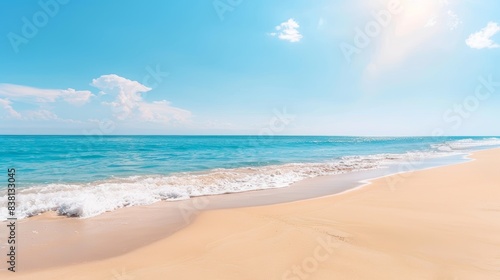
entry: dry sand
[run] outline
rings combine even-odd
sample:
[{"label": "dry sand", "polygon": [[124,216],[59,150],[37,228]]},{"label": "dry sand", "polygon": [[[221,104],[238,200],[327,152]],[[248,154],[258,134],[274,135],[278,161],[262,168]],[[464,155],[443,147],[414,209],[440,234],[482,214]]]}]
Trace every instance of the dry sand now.
[{"label": "dry sand", "polygon": [[[377,179],[367,186],[338,195],[289,203],[266,206],[208,211],[203,212],[188,226],[167,237],[116,257],[97,260],[27,272],[0,272],[1,279],[95,279],[118,280],[147,279],[294,279],[490,279],[500,279],[500,149],[476,152],[471,162]],[[120,247],[110,233],[101,233],[98,241]],[[60,250],[66,245],[61,244],[53,249]],[[64,219],[58,219],[56,223],[65,223]],[[75,251],[67,254],[79,254]]]}]

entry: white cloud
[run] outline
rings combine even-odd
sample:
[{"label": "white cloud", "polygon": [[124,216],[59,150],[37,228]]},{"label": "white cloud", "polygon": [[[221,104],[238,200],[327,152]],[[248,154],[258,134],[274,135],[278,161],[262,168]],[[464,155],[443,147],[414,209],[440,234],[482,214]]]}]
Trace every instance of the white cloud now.
[{"label": "white cloud", "polygon": [[430,18],[427,22],[424,27],[432,27],[436,25],[437,23],[437,17],[434,17]]},{"label": "white cloud", "polygon": [[187,120],[191,114],[189,111],[171,106],[169,101],[163,100],[161,101],[155,101],[151,103],[142,103],[139,110],[143,119],[149,121],[158,121],[167,122],[172,120],[183,121]]},{"label": "white cloud", "polygon": [[16,111],[15,111],[11,105],[12,104],[10,100],[0,98],[0,107],[2,107],[4,109],[8,116],[9,117],[17,119],[22,119],[21,114],[20,114]]},{"label": "white cloud", "polygon": [[288,21],[284,22],[277,26],[275,28],[277,32],[270,33],[269,35],[276,37],[276,35],[279,39],[291,42],[299,42],[303,37],[297,29],[301,27],[300,26],[294,19],[289,19]]},{"label": "white cloud", "polygon": [[5,97],[9,98],[13,100],[19,100],[34,101],[38,103],[46,103],[55,102],[61,99],[71,104],[76,105],[82,105],[88,102],[93,95],[90,91],[78,91],[74,89],[70,88],[66,89],[43,89],[20,85],[10,84],[0,84],[0,97]]},{"label": "white cloud", "polygon": [[138,82],[127,79],[114,74],[104,75],[92,81],[92,85],[101,90],[103,94],[112,94],[116,95],[115,101],[102,103],[112,107],[116,117],[121,120],[132,118],[145,121],[154,122],[185,121],[190,118],[191,114],[189,111],[171,106],[169,102],[165,100],[160,101],[148,102],[144,101],[141,94],[152,90]]},{"label": "white cloud", "polygon": [[427,21],[424,26],[426,28],[435,27],[439,25],[446,27],[451,31],[452,31],[458,28],[462,22],[459,16],[450,6],[452,6],[448,0],[440,0],[437,6],[434,0],[421,0],[423,1],[414,2],[415,4],[419,4],[423,6],[428,5],[425,9],[422,9],[423,15],[427,15],[430,14],[431,16]]},{"label": "white cloud", "polygon": [[124,119],[133,113],[133,112],[139,105],[142,101],[141,93],[147,92],[151,90],[151,88],[145,86],[136,81],[132,81],[114,74],[104,75],[92,81],[91,85],[101,90],[101,94],[117,93],[115,101],[103,104],[109,105],[116,109],[115,111],[117,118]]},{"label": "white cloud", "polygon": [[69,89],[59,91],[61,92],[61,97],[67,102],[73,105],[83,105],[90,101],[90,98],[94,95],[89,91],[78,91],[74,89],[70,88],[67,88]]},{"label": "white cloud", "polygon": [[33,110],[27,111],[22,112],[22,114],[13,109],[11,100],[0,98],[0,108],[3,108],[7,114],[7,118],[11,119],[20,120],[27,121],[25,120],[34,121],[40,120],[44,121],[49,120],[64,121],[62,122],[73,121],[71,120],[65,120],[61,119],[54,113],[48,110],[44,109]]},{"label": "white cloud", "polygon": [[462,22],[459,17],[454,11],[450,10],[447,11],[448,21],[448,26],[451,31],[455,30]]},{"label": "white cloud", "polygon": [[98,78],[93,80],[91,85],[100,89],[101,89],[103,94],[107,94],[106,90],[112,90],[117,88],[119,89],[123,89],[128,91],[137,93],[142,92],[146,92],[151,90],[151,88],[145,86],[136,81],[129,80],[125,78],[119,76],[115,74],[111,74],[107,75],[103,75]]},{"label": "white cloud", "polygon": [[500,45],[491,40],[491,37],[500,31],[500,25],[495,22],[489,22],[486,27],[483,28],[479,31],[470,35],[466,41],[466,44],[470,47],[475,49],[492,48],[499,48]]},{"label": "white cloud", "polygon": [[90,98],[94,95],[89,91],[78,91],[72,88],[64,89],[44,89],[12,84],[7,84],[0,84],[0,97],[4,97],[5,99],[0,98],[0,105],[7,113],[7,117],[19,120],[60,120],[55,114],[45,109],[42,109],[34,111],[28,111],[18,112],[12,108],[12,101],[21,101],[33,103],[37,103],[40,105],[47,103],[53,103],[59,101],[64,101],[73,105],[82,105],[90,101]]}]

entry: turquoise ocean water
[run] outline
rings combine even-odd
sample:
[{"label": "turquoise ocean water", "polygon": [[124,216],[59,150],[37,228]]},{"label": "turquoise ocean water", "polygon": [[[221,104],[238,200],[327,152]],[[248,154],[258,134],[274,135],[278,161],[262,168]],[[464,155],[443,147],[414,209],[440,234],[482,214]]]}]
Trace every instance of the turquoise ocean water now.
[{"label": "turquoise ocean water", "polygon": [[[171,200],[186,199],[193,196],[208,195],[263,189],[285,187],[295,182],[306,178],[350,172],[356,170],[379,168],[397,161],[447,156],[483,148],[500,146],[500,137],[339,137],[291,136],[268,137],[258,136],[38,136],[0,136],[0,161],[7,179],[7,168],[15,168],[18,187],[18,216],[21,218],[51,210],[70,216],[90,217],[125,206],[150,204],[160,200]],[[0,185],[0,220],[5,220],[6,213],[6,186]]]}]

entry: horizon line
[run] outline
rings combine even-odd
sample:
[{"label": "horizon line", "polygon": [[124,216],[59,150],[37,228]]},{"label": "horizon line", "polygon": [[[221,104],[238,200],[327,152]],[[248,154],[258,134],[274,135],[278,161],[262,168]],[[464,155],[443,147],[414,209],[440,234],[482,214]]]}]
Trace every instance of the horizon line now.
[{"label": "horizon line", "polygon": [[392,137],[396,137],[400,138],[405,137],[433,137],[437,138],[454,137],[500,137],[500,135],[444,135],[440,136],[426,135],[325,135],[327,134],[322,135],[318,134],[319,135],[291,134],[263,135],[259,134],[101,134],[103,135],[95,134],[91,135],[79,134],[0,134],[0,136],[87,136],[92,137],[99,136],[97,137],[120,136],[169,136],[182,137],[191,136],[195,137],[210,136],[240,137],[372,137],[377,138]]}]

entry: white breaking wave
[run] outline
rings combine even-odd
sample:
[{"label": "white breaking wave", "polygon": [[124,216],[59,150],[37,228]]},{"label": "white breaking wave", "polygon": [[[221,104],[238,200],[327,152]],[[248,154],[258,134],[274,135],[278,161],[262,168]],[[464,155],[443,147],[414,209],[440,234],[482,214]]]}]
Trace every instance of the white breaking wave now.
[{"label": "white breaking wave", "polygon": [[[186,199],[197,196],[222,194],[285,187],[303,179],[317,176],[338,174],[356,170],[377,168],[380,163],[373,159],[354,158],[330,163],[306,163],[230,169],[217,169],[202,173],[182,173],[166,176],[136,176],[99,181],[83,184],[57,184],[39,185],[17,191],[17,211],[19,219],[50,211],[55,211],[60,215],[76,217],[91,217],[123,207],[138,205],[146,205],[163,200],[169,201]],[[0,213],[0,220],[5,220],[8,211],[3,203]],[[7,201],[5,190],[3,194],[2,201]]]},{"label": "white breaking wave", "polygon": [[[98,181],[83,184],[59,184],[37,185],[27,188],[17,190],[17,218],[21,219],[49,211],[55,211],[60,215],[87,218],[120,208],[137,205],[148,205],[162,200],[169,201],[187,199],[198,196],[223,194],[286,187],[301,180],[319,176],[339,174],[354,171],[378,168],[389,163],[402,160],[409,161],[433,157],[446,156],[465,149],[476,147],[500,145],[500,139],[492,138],[484,140],[460,140],[433,146],[434,151],[418,151],[401,154],[380,154],[364,156],[347,156],[335,161],[320,163],[294,163],[290,164],[228,169],[217,169],[206,172],[191,172],[181,173],[165,176],[136,176]],[[0,221],[6,220],[8,213],[6,206],[7,198],[7,190],[0,190]]]},{"label": "white breaking wave", "polygon": [[500,138],[488,138],[480,140],[468,139],[464,139],[453,141],[449,141],[444,143],[431,145],[433,146],[431,147],[439,151],[449,152],[450,151],[458,151],[465,150],[473,148],[487,147],[496,146],[500,146]]}]

